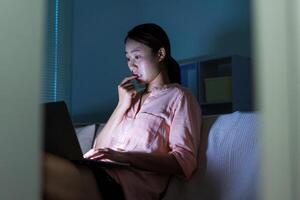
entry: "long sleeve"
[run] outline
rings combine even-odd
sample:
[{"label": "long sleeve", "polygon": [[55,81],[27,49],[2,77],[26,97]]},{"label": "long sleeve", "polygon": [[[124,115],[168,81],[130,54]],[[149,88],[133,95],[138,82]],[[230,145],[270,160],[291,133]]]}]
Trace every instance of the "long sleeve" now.
[{"label": "long sleeve", "polygon": [[169,145],[171,149],[171,154],[173,154],[182,168],[184,174],[187,179],[191,176],[197,167],[197,155],[200,141],[201,123],[201,110],[197,101],[189,92],[185,92],[183,95],[178,98],[177,105],[175,110],[173,119],[171,124],[169,138]]}]

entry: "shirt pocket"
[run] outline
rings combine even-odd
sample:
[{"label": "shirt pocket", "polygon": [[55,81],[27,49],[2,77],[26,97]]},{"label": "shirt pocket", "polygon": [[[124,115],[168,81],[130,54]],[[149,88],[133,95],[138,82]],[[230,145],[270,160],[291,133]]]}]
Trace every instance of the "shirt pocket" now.
[{"label": "shirt pocket", "polygon": [[141,112],[135,117],[134,121],[134,125],[136,129],[137,127],[136,131],[138,131],[134,138],[135,142],[135,146],[134,150],[140,150],[150,152],[154,151],[156,149],[152,149],[152,145],[154,141],[158,141],[162,139],[160,138],[163,137],[163,124],[164,120],[163,118],[149,113]]}]

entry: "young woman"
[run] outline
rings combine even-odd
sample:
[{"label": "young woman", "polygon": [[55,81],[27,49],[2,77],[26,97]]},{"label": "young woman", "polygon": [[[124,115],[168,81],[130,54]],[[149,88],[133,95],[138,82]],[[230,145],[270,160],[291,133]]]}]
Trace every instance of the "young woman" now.
[{"label": "young woman", "polygon": [[[108,169],[97,167],[90,168],[74,167],[72,164],[51,155],[45,158],[54,163],[61,163],[62,172],[68,168],[72,168],[70,176],[75,178],[69,180],[74,188],[82,188],[76,191],[85,191],[84,196],[88,193],[94,198],[113,199],[159,199],[166,188],[170,175],[176,175],[188,178],[192,175],[197,166],[197,155],[200,139],[201,117],[201,111],[197,101],[189,91],[180,85],[180,71],[178,63],[171,56],[170,42],[167,35],[163,29],[155,24],[141,24],[129,31],[125,39],[125,53],[130,71],[132,75],[126,78],[118,85],[119,101],[117,106],[107,123],[95,140],[93,148],[84,155],[85,159],[102,160],[108,159],[113,161],[129,163],[131,167]],[[55,194],[60,195],[51,185],[51,178],[50,174],[59,176],[54,167],[51,169],[47,164],[48,170],[48,183],[45,188],[48,196]],[[138,92],[132,82],[134,79],[145,86],[145,90]],[[80,178],[84,177],[84,185],[76,184]],[[62,183],[61,186],[66,186],[70,183]]]}]

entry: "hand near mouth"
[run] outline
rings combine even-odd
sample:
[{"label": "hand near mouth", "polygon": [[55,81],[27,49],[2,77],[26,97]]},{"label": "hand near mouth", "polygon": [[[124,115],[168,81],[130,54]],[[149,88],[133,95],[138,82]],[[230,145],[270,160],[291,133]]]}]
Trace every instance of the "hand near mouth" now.
[{"label": "hand near mouth", "polygon": [[120,106],[122,108],[127,110],[131,105],[132,99],[136,97],[137,92],[133,83],[132,84],[132,80],[137,79],[138,77],[137,75],[134,75],[127,77],[122,80],[122,81],[118,86],[119,101],[118,106]]}]

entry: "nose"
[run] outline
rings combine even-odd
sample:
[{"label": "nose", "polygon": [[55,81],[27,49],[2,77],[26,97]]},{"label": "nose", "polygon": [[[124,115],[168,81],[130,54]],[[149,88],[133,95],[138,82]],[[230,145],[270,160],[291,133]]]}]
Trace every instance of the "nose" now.
[{"label": "nose", "polygon": [[131,71],[133,71],[133,69],[136,69],[138,67],[135,63],[134,61],[130,60],[128,63],[128,65]]}]

